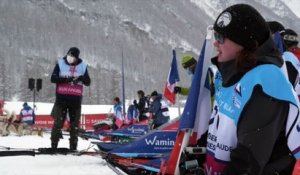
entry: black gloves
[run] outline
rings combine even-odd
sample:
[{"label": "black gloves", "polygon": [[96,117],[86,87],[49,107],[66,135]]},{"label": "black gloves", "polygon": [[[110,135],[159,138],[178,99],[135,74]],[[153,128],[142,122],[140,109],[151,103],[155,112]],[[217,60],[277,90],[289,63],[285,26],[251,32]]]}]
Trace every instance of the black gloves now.
[{"label": "black gloves", "polygon": [[70,77],[64,78],[66,77],[60,77],[59,79],[59,83],[72,83],[76,85],[77,84],[81,81],[82,82],[83,82],[84,78],[83,76],[79,76],[79,77],[74,78],[76,77]]},{"label": "black gloves", "polygon": [[84,78],[82,75],[76,78],[73,78],[73,82],[72,80],[73,84],[75,84],[75,85],[79,83],[80,80],[82,82]]},{"label": "black gloves", "polygon": [[181,87],[177,86],[175,86],[174,89],[174,91],[176,94],[181,92]]}]

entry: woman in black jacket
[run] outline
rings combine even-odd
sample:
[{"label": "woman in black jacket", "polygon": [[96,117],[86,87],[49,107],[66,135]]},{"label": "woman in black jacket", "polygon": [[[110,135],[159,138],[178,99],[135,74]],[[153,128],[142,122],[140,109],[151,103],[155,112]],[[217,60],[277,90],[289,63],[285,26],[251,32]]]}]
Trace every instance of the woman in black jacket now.
[{"label": "woman in black jacket", "polygon": [[214,79],[215,93],[215,97],[212,115],[211,115],[207,137],[207,152],[205,169],[207,174],[242,175],[240,174],[255,175],[282,174],[286,175],[292,172],[295,161],[295,157],[299,159],[300,133],[296,131],[300,121],[298,115],[299,111],[298,100],[294,93],[293,88],[284,74],[280,69],[283,61],[274,46],[273,53],[267,52],[262,52],[258,53],[258,48],[270,40],[270,33],[268,25],[264,19],[257,10],[250,6],[245,4],[237,4],[226,9],[219,15],[214,24],[214,30],[215,40],[214,45],[217,51],[217,56],[212,59],[212,63],[217,66],[218,70]]}]

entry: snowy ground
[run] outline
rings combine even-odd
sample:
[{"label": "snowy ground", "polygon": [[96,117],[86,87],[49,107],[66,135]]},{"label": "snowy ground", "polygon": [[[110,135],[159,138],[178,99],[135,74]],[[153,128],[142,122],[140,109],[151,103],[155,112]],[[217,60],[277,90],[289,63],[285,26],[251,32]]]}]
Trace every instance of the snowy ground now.
[{"label": "snowy ground", "polygon": [[[0,157],[0,174],[3,175],[111,175],[115,174],[106,164],[106,163],[101,157],[97,156],[81,155],[83,156],[63,155],[36,155],[35,157],[31,156],[22,156]],[[43,137],[35,136],[24,136],[20,137],[12,135],[5,137],[0,137],[0,146],[0,150],[4,150],[1,147],[26,148],[33,148],[50,147],[50,134],[46,133]],[[90,147],[90,141],[79,139],[78,150],[86,149]],[[69,136],[64,136],[64,139],[59,142],[59,147],[68,147],[69,143],[68,140]],[[92,151],[94,147],[89,150]]]},{"label": "snowy ground", "polygon": [[[92,156],[84,155],[80,156],[64,155],[37,155],[35,157],[29,156],[0,157],[0,175],[111,175],[116,174],[109,168],[104,160],[99,156]],[[5,147],[30,149],[35,148],[41,148],[50,147],[50,134],[45,132],[43,137],[35,136],[24,136],[20,137],[12,134],[6,137],[0,137],[0,152]],[[90,114],[105,113],[109,112],[112,106],[110,105],[82,105],[82,114]],[[36,103],[36,114],[50,114],[53,104],[54,103]],[[21,109],[23,102],[6,102],[4,106],[8,109],[16,111],[18,113]],[[83,150],[90,147],[90,141],[79,139],[78,146],[78,150]],[[171,119],[176,118],[182,110],[178,111],[178,108],[170,108],[170,115]],[[59,142],[59,147],[69,147],[69,137],[64,135],[64,139]],[[33,102],[28,102],[29,105],[33,106]],[[93,152],[95,146],[89,149]]]}]

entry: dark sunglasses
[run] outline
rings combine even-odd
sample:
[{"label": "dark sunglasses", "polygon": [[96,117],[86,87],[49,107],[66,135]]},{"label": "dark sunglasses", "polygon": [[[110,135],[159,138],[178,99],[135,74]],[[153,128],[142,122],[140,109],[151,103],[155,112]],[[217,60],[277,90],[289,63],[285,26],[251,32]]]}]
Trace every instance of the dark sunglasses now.
[{"label": "dark sunglasses", "polygon": [[216,41],[221,44],[223,44],[225,40],[225,39],[224,35],[216,32],[214,32],[214,36]]}]

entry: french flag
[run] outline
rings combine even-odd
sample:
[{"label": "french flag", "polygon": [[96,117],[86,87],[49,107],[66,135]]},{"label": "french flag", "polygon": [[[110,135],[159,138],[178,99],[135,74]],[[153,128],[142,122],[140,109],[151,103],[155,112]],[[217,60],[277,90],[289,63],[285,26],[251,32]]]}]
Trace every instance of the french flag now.
[{"label": "french flag", "polygon": [[179,79],[179,76],[177,66],[176,53],[174,49],[173,52],[173,57],[170,70],[169,72],[167,81],[165,87],[164,94],[165,98],[169,100],[172,104],[175,104],[176,102],[176,94],[174,90],[177,81],[178,83]]},{"label": "french flag", "polygon": [[214,53],[213,43],[212,36],[212,25],[208,29],[206,39],[203,44],[203,45],[198,61],[196,69],[190,90],[185,107],[183,113],[181,117],[177,135],[175,144],[170,156],[169,160],[162,162],[160,174],[165,175],[179,175],[179,161],[184,148],[190,144],[195,144],[196,141],[207,131],[211,110],[209,83],[209,78],[208,74],[210,62],[210,58],[212,58]]}]

